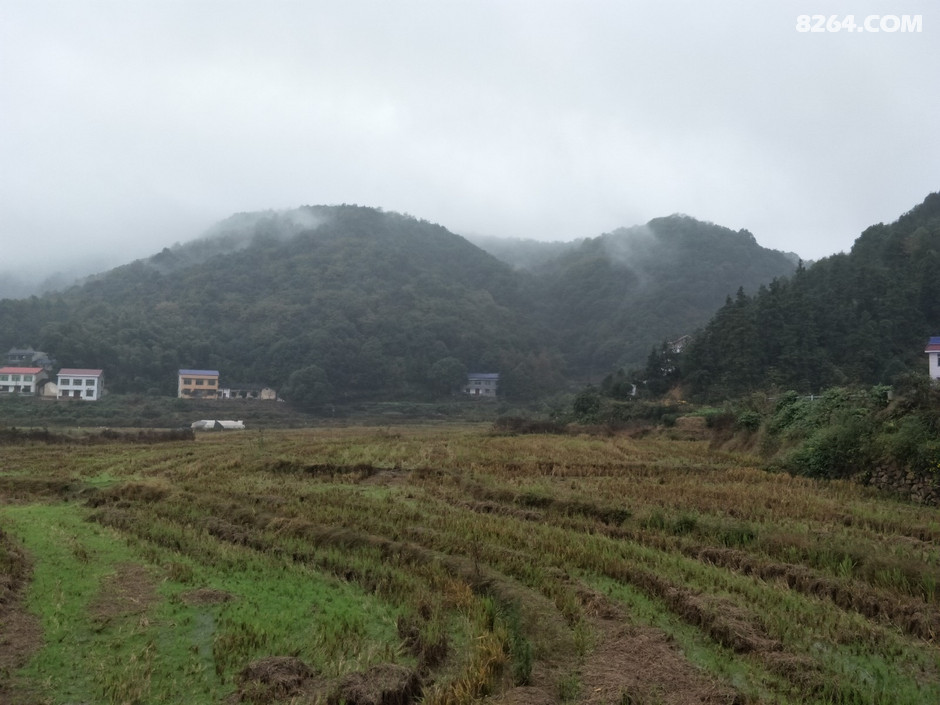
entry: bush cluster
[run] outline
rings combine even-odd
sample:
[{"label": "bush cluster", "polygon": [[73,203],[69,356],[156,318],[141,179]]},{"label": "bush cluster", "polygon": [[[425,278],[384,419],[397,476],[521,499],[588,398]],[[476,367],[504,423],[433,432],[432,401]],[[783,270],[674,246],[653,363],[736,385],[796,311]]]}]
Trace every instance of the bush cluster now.
[{"label": "bush cluster", "polygon": [[532,419],[516,416],[501,416],[495,420],[493,427],[495,431],[502,433],[517,434],[564,434],[568,431],[565,425],[556,421],[548,420]]},{"label": "bush cluster", "polygon": [[195,432],[190,428],[168,429],[147,429],[135,431],[118,431],[111,429],[103,429],[95,432],[76,434],[51,432],[47,429],[20,429],[12,427],[10,428],[0,428],[0,445],[7,445],[27,443],[93,445],[116,442],[145,443],[169,442],[195,439]]},{"label": "bush cluster", "polygon": [[888,465],[920,473],[929,472],[936,473],[940,462],[940,389],[930,386],[929,380],[907,379],[893,392],[883,385],[870,388],[833,388],[818,396],[801,396],[792,391],[781,395],[769,416],[763,420],[765,452],[776,453],[787,470],[816,477],[837,478],[866,474],[877,465]]}]

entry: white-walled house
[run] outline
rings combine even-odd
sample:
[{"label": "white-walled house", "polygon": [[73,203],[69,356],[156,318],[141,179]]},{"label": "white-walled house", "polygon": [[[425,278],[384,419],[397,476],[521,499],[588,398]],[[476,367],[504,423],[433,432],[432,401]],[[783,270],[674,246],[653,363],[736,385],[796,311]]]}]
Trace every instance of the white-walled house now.
[{"label": "white-walled house", "polygon": [[95,401],[101,398],[103,391],[103,370],[97,369],[62,368],[57,375],[58,399],[82,399],[88,401]]},{"label": "white-walled house", "polygon": [[47,378],[45,370],[41,367],[29,367],[5,366],[0,368],[0,394],[11,394],[37,396],[41,384]]},{"label": "white-walled house", "polygon": [[925,350],[925,352],[928,356],[928,367],[930,379],[940,380],[940,336],[935,336],[930,338]]},{"label": "white-walled house", "polygon": [[277,392],[272,388],[257,384],[234,384],[219,389],[219,398],[224,399],[243,399],[266,400],[278,400]]}]

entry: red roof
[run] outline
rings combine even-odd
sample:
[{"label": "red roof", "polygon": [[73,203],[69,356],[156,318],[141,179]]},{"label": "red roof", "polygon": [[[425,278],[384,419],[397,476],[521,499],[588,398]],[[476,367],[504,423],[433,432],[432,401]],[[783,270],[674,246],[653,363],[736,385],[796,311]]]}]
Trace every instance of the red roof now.
[{"label": "red roof", "polygon": [[0,367],[0,374],[38,374],[43,371],[43,367]]},{"label": "red roof", "polygon": [[103,370],[99,369],[89,369],[67,368],[59,369],[58,376],[100,376],[103,374]]}]

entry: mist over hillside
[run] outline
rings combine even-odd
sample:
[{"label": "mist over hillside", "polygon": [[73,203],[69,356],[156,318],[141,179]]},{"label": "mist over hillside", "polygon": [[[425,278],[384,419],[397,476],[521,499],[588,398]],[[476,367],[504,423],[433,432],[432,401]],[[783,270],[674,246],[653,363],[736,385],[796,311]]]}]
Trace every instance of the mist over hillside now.
[{"label": "mist over hillside", "polygon": [[49,262],[38,263],[32,268],[19,268],[12,270],[0,271],[0,299],[18,299],[63,290],[80,282],[86,278],[107,270],[122,263],[104,258],[93,257],[85,261],[70,262],[67,267],[49,268]]},{"label": "mist over hillside", "polygon": [[733,230],[682,215],[674,215],[652,220],[645,225],[619,229],[581,242],[578,246],[536,268],[540,321],[554,330],[560,350],[572,366],[572,373],[588,379],[620,367],[642,367],[652,347],[691,333],[704,324],[728,296],[740,288],[753,292],[761,285],[794,272],[797,263],[791,255],[759,246],[751,232]]},{"label": "mist over hillside", "polygon": [[[324,216],[317,215],[318,210],[325,213],[324,208],[302,207],[295,209],[280,211],[273,210],[234,214],[209,228],[197,238],[166,246],[158,253],[138,260],[149,264],[161,271],[168,272],[204,262],[213,257],[234,252],[246,247],[257,238],[287,239],[303,231],[316,227]],[[0,299],[6,298],[15,299],[64,290],[88,279],[94,279],[128,263],[114,254],[96,253],[66,264],[53,258],[31,263],[28,267],[0,271]]]},{"label": "mist over hillside", "polygon": [[475,234],[463,234],[466,239],[498,259],[520,269],[533,269],[559,257],[569,251],[579,246],[584,238],[568,241],[556,241],[548,242],[531,239],[513,238],[505,238]]},{"label": "mist over hillside", "polygon": [[641,364],[652,347],[704,325],[726,297],[742,286],[749,290],[794,270],[786,255],[759,247],[753,236],[677,215],[571,243],[517,243],[501,248],[505,262],[440,225],[380,209],[342,205],[236,214],[216,225],[202,237],[94,276],[68,289],[34,298],[0,301],[0,348],[27,345],[50,351],[65,366],[105,368],[112,391],[173,394],[177,368],[219,368],[228,381],[262,383],[279,389],[286,398],[308,406],[366,398],[418,398],[455,393],[470,370],[499,372],[502,395],[523,399],[564,390],[586,378],[599,378],[618,366]]}]

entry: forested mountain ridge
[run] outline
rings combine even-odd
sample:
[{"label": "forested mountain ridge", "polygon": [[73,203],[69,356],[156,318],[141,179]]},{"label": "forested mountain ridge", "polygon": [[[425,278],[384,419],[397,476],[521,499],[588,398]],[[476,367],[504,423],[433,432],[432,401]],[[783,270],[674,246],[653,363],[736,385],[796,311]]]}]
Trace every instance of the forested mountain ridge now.
[{"label": "forested mountain ridge", "polygon": [[706,323],[730,293],[740,287],[749,291],[796,270],[797,256],[761,247],[750,232],[733,230],[678,214],[651,220],[647,225],[620,229],[582,242],[579,246],[535,268],[539,321],[555,331],[559,346],[576,375],[592,378],[620,367],[637,367],[643,365],[653,345],[691,333]]},{"label": "forested mountain ridge", "polygon": [[692,344],[682,364],[682,377],[690,392],[718,399],[772,387],[814,392],[835,385],[854,383],[888,383],[899,374],[924,368],[923,348],[928,336],[940,334],[940,193],[932,193],[920,204],[891,224],[870,226],[857,239],[850,252],[833,255],[797,271],[792,278],[772,282],[751,296],[743,292],[726,303]]},{"label": "forested mountain ridge", "polygon": [[[646,226],[582,241],[528,270],[515,269],[439,225],[372,208],[345,206],[303,207],[292,211],[239,214],[220,223],[208,236],[101,274],[65,291],[27,299],[0,301],[0,348],[28,345],[51,352],[63,366],[104,368],[111,391],[174,394],[177,368],[219,368],[227,384],[254,382],[275,386],[287,399],[308,405],[346,400],[429,396],[454,390],[468,371],[499,371],[501,393],[518,399],[556,391],[586,371],[602,376],[635,353],[640,360],[666,335],[679,335],[704,324],[729,291],[788,272],[793,266],[783,255],[759,248],[753,237],[682,217],[659,219]],[[625,257],[624,244],[642,236],[645,246]],[[762,264],[768,251],[777,268]]]},{"label": "forested mountain ridge", "polygon": [[[105,368],[112,391],[174,391],[177,368],[219,368],[227,381],[257,381],[277,387],[288,396],[308,402],[381,396],[456,384],[455,360],[465,367],[505,370],[507,389],[524,386],[526,365],[541,366],[538,337],[519,311],[525,307],[516,274],[509,267],[441,227],[403,216],[352,206],[311,209],[318,222],[291,235],[280,228],[284,218],[261,218],[249,237],[228,233],[220,240],[185,245],[118,268],[60,294],[4,303],[0,308],[3,334],[53,351],[62,364]],[[217,249],[210,257],[200,256],[206,250]]]}]

